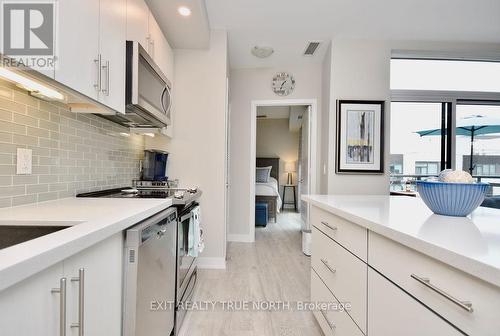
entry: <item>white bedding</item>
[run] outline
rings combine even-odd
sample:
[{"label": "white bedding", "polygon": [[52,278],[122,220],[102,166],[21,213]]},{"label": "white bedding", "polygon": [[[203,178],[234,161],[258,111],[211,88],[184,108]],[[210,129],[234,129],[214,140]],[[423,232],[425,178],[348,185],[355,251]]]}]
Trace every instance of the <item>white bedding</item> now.
[{"label": "white bedding", "polygon": [[276,203],[277,213],[281,208],[282,202],[279,191],[278,190],[278,183],[276,179],[272,177],[270,177],[268,183],[256,183],[255,192],[256,196],[277,196]]}]

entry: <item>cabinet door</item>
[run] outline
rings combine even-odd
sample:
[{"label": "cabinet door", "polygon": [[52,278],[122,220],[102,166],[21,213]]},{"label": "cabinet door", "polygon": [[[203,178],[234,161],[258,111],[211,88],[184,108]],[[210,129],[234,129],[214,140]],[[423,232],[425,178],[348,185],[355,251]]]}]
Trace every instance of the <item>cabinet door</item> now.
[{"label": "cabinet door", "polygon": [[173,52],[165,36],[159,26],[156,20],[150,11],[149,18],[149,31],[150,35],[149,46],[149,53],[155,61],[155,63],[159,66],[161,70],[167,77],[171,82],[173,75]]},{"label": "cabinet door", "polygon": [[51,289],[60,287],[60,280],[63,274],[62,269],[62,263],[59,263],[19,283],[0,292],[0,335],[5,336],[32,335],[43,336],[55,336],[60,335],[59,325],[60,309],[60,293],[52,293]]},{"label": "cabinet door", "polygon": [[58,56],[57,67],[55,71],[55,79],[60,82],[96,100],[99,92],[96,89],[99,66],[95,61],[98,57],[99,21],[99,0],[58,0],[58,7],[59,14],[57,16],[59,20],[57,44]]},{"label": "cabinet door", "polygon": [[100,53],[102,58],[101,67],[101,91],[98,99],[104,104],[112,108],[121,113],[125,113],[125,69],[126,27],[126,0],[100,0],[100,32],[99,39]]},{"label": "cabinet door", "polygon": [[147,5],[144,0],[127,0],[127,4],[126,35],[126,39],[132,41],[136,41],[140,43],[145,50],[148,50],[148,23],[149,9]]},{"label": "cabinet door", "polygon": [[[80,277],[80,269],[84,270],[83,281],[68,281],[68,296],[67,300],[68,324],[67,335],[77,335],[76,328],[70,328],[71,324],[80,322],[79,313],[79,306],[83,305],[83,323],[85,335],[100,336],[120,336],[121,330],[121,320],[122,268],[123,241],[121,232],[95,245],[64,261],[64,275],[74,280]],[[79,293],[83,288],[83,302],[79,301]]]},{"label": "cabinet door", "polygon": [[368,275],[368,332],[370,336],[404,335],[409,336],[435,335],[446,336],[457,336],[462,334],[424,306],[374,271],[370,269]]}]

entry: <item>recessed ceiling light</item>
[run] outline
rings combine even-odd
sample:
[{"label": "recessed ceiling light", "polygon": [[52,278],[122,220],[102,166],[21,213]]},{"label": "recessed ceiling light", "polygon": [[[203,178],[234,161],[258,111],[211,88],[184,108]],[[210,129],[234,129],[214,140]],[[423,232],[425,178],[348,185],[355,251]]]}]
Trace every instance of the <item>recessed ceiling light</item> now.
[{"label": "recessed ceiling light", "polygon": [[190,16],[191,14],[191,9],[185,6],[182,6],[178,8],[178,13],[183,16]]},{"label": "recessed ceiling light", "polygon": [[270,56],[274,53],[274,49],[270,47],[263,47],[255,46],[251,49],[251,53],[255,56],[259,58],[266,58]]}]

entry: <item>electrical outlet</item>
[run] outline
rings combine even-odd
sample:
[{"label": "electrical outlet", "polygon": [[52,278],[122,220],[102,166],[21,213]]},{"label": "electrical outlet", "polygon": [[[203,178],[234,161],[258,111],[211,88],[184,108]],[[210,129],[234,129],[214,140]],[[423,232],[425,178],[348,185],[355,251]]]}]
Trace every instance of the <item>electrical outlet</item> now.
[{"label": "electrical outlet", "polygon": [[27,175],[32,174],[32,150],[30,149],[21,148],[17,148],[17,166],[16,173],[19,175]]}]

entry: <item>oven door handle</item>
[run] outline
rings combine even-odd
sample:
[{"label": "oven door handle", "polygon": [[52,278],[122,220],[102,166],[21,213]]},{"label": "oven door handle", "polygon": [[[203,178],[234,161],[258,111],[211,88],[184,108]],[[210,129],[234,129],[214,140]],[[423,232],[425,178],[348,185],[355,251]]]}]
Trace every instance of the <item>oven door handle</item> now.
[{"label": "oven door handle", "polygon": [[183,222],[187,219],[190,219],[192,217],[191,213],[189,213],[185,215],[180,218],[180,221]]}]

